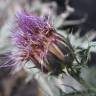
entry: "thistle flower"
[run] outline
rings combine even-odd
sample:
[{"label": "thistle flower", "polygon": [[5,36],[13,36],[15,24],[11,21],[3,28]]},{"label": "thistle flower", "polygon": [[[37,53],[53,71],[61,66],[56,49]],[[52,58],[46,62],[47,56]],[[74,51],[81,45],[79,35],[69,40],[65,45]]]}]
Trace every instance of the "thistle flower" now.
[{"label": "thistle flower", "polygon": [[16,46],[17,50],[14,54],[13,52],[12,58],[14,58],[16,62],[20,64],[20,63],[24,62],[25,63],[29,61],[30,60],[35,64],[37,68],[41,69],[42,71],[46,73],[50,71],[56,74],[60,73],[62,70],[62,66],[70,65],[72,63],[73,59],[72,55],[70,51],[70,47],[67,43],[65,38],[56,32],[56,31],[52,24],[51,24],[49,19],[45,16],[46,17],[33,16],[29,14],[25,13],[21,13],[17,15],[15,27],[13,31],[12,32],[12,41],[15,46]]}]

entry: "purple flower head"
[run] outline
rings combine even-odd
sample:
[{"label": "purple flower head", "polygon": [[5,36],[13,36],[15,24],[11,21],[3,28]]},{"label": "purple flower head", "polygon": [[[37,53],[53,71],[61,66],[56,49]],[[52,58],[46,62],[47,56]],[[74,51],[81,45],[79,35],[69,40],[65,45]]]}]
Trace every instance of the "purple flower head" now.
[{"label": "purple flower head", "polygon": [[65,38],[56,32],[52,25],[49,21],[48,18],[44,17],[35,16],[30,14],[28,14],[21,12],[23,13],[19,13],[16,17],[15,27],[12,33],[12,41],[14,45],[15,45],[18,50],[15,54],[14,52],[12,58],[16,59],[16,62],[26,62],[30,60],[32,60],[36,66],[37,67],[40,69],[43,69],[43,72],[47,72],[52,69],[54,72],[58,69],[61,69],[61,67],[60,63],[64,62],[66,63],[70,62],[67,60],[70,59],[70,49],[67,43],[66,42]]},{"label": "purple flower head", "polygon": [[38,42],[37,43],[41,41],[51,33],[51,32],[48,31],[53,30],[52,26],[50,25],[47,18],[46,17],[32,16],[29,15],[25,13],[22,13],[17,15],[17,20],[16,21],[17,27],[15,28],[15,32],[13,34],[13,38],[16,39],[17,45],[20,45],[20,47],[23,43],[24,45],[28,44],[29,45],[28,41],[29,42],[32,42],[30,43],[34,42]]}]

